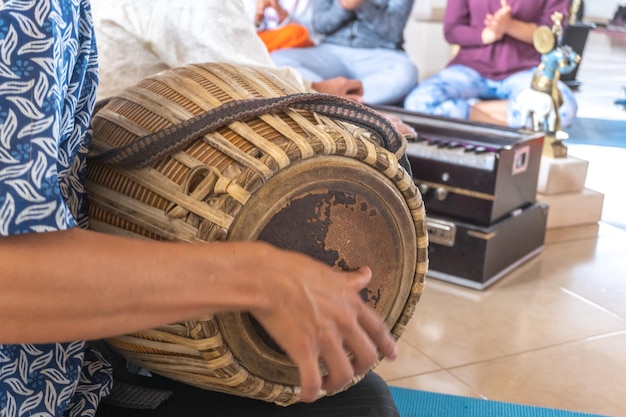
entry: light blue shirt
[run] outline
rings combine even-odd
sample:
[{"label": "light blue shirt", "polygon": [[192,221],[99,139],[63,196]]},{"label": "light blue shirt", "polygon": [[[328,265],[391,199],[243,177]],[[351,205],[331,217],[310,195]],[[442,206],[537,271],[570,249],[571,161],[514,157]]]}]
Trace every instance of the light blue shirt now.
[{"label": "light blue shirt", "polygon": [[347,10],[340,6],[339,2],[335,0],[313,0],[313,27],[315,32],[323,38],[323,42],[357,48],[372,48],[403,49],[404,40],[403,33],[407,22],[411,14],[414,0],[366,0],[361,6],[354,10]]}]

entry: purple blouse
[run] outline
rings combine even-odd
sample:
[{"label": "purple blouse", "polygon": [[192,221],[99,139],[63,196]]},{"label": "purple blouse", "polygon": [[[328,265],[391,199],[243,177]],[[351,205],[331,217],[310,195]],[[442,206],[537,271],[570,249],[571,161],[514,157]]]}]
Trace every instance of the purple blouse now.
[{"label": "purple blouse", "polygon": [[[515,73],[526,70],[536,66],[540,63],[540,55],[531,44],[526,43],[505,35],[499,42],[483,46],[481,39],[481,33],[484,28],[484,20],[487,14],[496,12],[501,6],[500,0],[448,0],[444,18],[444,34],[447,41],[451,44],[456,44],[461,47],[458,53],[447,65],[465,65],[475,70],[488,79],[501,80]],[[551,16],[556,10],[564,15],[563,23],[567,22],[569,7],[569,0],[507,0],[512,10],[513,18],[527,22],[533,22],[539,25],[552,26]]]}]

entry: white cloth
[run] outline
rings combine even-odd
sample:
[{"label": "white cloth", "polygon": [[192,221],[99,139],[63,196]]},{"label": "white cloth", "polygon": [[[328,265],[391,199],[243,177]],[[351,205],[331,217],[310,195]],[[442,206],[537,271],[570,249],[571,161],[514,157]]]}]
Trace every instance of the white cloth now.
[{"label": "white cloth", "polygon": [[275,72],[285,81],[304,91],[309,87],[295,71],[287,68],[277,69],[270,59],[266,48],[256,33],[254,25],[249,19],[241,0],[186,0],[173,2],[168,0],[91,0],[99,54],[100,76],[99,98],[109,97],[153,74],[163,70],[191,63],[210,62],[225,62],[262,67]]}]

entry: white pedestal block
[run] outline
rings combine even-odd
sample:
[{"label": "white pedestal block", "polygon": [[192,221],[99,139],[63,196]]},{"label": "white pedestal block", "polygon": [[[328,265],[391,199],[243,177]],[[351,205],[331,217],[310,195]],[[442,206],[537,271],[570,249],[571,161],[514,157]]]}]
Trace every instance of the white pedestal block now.
[{"label": "white pedestal block", "polygon": [[596,223],[600,220],[603,206],[604,194],[590,189],[585,188],[580,193],[555,194],[551,195],[541,194],[537,194],[537,201],[549,204],[546,229]]},{"label": "white pedestal block", "polygon": [[539,171],[537,192],[543,194],[547,195],[571,193],[579,193],[584,189],[588,166],[588,161],[572,157],[560,158],[552,158],[544,155],[541,158]]}]

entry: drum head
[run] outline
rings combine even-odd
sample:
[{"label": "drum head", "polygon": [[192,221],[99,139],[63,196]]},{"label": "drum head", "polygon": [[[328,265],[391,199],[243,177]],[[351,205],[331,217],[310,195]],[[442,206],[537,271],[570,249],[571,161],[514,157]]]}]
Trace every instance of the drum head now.
[{"label": "drum head", "polygon": [[[405,278],[415,276],[417,247],[416,231],[411,215],[401,194],[390,180],[372,167],[352,159],[336,156],[324,156],[298,162],[275,175],[251,198],[232,225],[227,240],[263,240],[281,248],[294,250],[307,254],[340,270],[352,270],[368,265],[373,271],[373,278],[361,293],[362,298],[384,318],[389,328],[393,328],[406,304],[412,281]],[[242,366],[263,379],[277,383],[293,385],[299,384],[297,368],[250,315],[241,313],[221,314],[216,317],[225,342]]]}]

